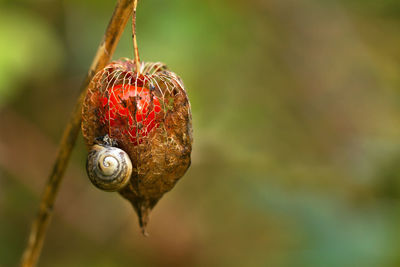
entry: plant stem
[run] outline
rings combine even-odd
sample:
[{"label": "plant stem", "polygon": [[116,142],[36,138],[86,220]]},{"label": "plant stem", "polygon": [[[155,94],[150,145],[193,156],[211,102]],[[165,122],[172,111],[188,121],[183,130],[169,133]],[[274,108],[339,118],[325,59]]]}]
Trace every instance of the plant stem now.
[{"label": "plant stem", "polygon": [[134,50],[134,58],[136,65],[136,71],[139,76],[140,73],[140,60],[137,42],[136,29],[136,12],[137,4],[138,0],[134,0],[133,8],[132,23],[132,34]]},{"label": "plant stem", "polygon": [[109,62],[114,52],[121,35],[132,12],[133,8],[133,0],[119,0],[116,6],[101,43],[94,58],[88,73],[81,87],[81,92],[69,121],[64,131],[57,156],[43,193],[39,209],[37,216],[32,225],[27,245],[23,254],[21,262],[21,267],[31,267],[36,265],[41,252],[46,231],[50,221],[53,209],[54,203],[56,197],[73,148],[78,134],[80,130],[81,118],[81,111],[82,105],[86,92],[88,86],[93,76]]}]

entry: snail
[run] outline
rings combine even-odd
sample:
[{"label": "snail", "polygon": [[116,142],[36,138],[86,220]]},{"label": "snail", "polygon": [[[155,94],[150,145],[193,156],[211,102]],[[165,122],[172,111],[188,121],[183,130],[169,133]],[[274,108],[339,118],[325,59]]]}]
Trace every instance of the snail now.
[{"label": "snail", "polygon": [[106,135],[102,140],[98,140],[96,144],[93,145],[88,155],[87,160],[86,168],[88,176],[91,182],[98,188],[105,191],[118,191],[127,185],[132,173],[132,163],[128,154],[123,150],[113,146],[117,143]]}]

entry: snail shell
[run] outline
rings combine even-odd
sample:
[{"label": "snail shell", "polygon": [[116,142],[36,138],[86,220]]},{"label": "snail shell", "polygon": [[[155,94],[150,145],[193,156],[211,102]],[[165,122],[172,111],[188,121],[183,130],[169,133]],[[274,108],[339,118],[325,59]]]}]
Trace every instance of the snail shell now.
[{"label": "snail shell", "polygon": [[119,191],[128,184],[132,173],[132,163],[127,153],[119,148],[105,145],[94,144],[91,149],[88,155],[86,167],[88,176],[93,184],[100,189],[107,191]]}]

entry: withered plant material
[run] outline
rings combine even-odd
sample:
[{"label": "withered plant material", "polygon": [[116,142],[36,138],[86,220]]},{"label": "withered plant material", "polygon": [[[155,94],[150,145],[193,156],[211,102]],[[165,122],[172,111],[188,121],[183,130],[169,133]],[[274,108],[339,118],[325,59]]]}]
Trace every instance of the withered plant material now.
[{"label": "withered plant material", "polygon": [[81,117],[81,108],[86,89],[94,74],[103,68],[110,60],[114,52],[123,30],[132,12],[134,5],[133,0],[119,0],[116,6],[103,38],[97,50],[96,55],[93,60],[90,68],[81,86],[82,93],[77,101],[74,109],[64,130],[62,138],[59,146],[59,150],[46,184],[41,200],[39,210],[36,217],[33,222],[31,227],[27,244],[21,259],[21,266],[26,267],[36,266],[38,260],[40,255],[46,233],[54,207],[54,203],[75,142],[80,129]]},{"label": "withered plant material", "polygon": [[86,143],[89,149],[100,138],[107,135],[116,142],[117,146],[128,153],[133,165],[133,169],[129,184],[118,191],[122,196],[130,201],[138,215],[140,224],[144,233],[148,220],[149,213],[164,193],[170,191],[187,170],[190,164],[190,156],[192,148],[192,130],[190,104],[181,79],[174,73],[168,70],[163,63],[141,63],[138,75],[135,61],[127,59],[122,59],[111,63],[95,75],[89,86],[88,92],[84,102],[82,114],[82,132]]}]

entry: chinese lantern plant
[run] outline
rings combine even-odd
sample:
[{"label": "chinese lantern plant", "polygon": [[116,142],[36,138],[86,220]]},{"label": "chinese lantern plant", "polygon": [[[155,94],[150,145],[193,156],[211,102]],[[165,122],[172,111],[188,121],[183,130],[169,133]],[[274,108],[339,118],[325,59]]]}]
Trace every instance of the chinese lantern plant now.
[{"label": "chinese lantern plant", "polygon": [[82,132],[86,143],[90,151],[88,156],[87,167],[88,176],[95,186],[106,191],[116,191],[131,202],[138,215],[140,225],[144,233],[148,220],[149,213],[164,193],[168,192],[184,174],[190,165],[190,157],[192,146],[192,137],[191,114],[189,101],[181,79],[161,63],[145,63],[139,61],[135,30],[135,2],[133,20],[133,32],[135,56],[135,60],[123,59],[112,62],[94,76],[90,84],[84,101],[82,113]]},{"label": "chinese lantern plant", "polygon": [[[140,63],[136,41],[135,26],[135,19],[137,0],[119,0],[114,11],[82,87],[88,90],[81,95],[65,129],[53,167],[49,175],[41,200],[38,213],[33,221],[26,247],[21,258],[21,266],[27,267],[36,266],[42,249],[46,231],[49,225],[57,194],[80,127],[82,130],[85,141],[90,151],[88,156],[87,165],[88,176],[95,186],[108,191],[116,191],[131,202],[139,217],[139,221],[144,234],[150,211],[165,192],[169,191],[183,175],[189,166],[192,143],[192,134],[190,105],[181,79],[161,63]],[[133,8],[133,35],[135,55],[135,60],[124,59],[112,62],[106,66],[114,51]],[[83,98],[83,107],[80,113]]]}]

